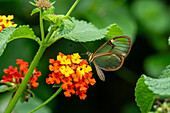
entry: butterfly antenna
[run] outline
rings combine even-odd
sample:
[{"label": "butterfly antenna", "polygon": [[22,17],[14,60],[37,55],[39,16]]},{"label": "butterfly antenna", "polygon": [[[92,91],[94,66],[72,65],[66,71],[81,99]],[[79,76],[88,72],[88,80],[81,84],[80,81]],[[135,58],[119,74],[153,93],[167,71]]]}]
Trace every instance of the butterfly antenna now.
[{"label": "butterfly antenna", "polygon": [[86,53],[82,53],[79,55],[88,55]]},{"label": "butterfly antenna", "polygon": [[87,47],[77,39],[75,40],[77,41],[88,51],[89,51]]}]

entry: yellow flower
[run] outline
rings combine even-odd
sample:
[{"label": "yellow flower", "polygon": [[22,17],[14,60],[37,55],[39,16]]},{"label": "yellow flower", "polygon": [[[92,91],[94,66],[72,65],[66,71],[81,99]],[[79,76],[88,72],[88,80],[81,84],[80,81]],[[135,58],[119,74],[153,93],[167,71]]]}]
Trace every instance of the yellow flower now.
[{"label": "yellow flower", "polygon": [[71,60],[66,58],[68,57],[64,55],[65,56],[57,55],[57,60],[61,62],[60,64],[71,64]]},{"label": "yellow flower", "polygon": [[5,19],[10,20],[11,20],[15,17],[12,15],[7,15],[9,16]]},{"label": "yellow flower", "polygon": [[3,16],[0,15],[0,20],[1,19],[6,21],[6,19],[7,19],[5,15],[1,15]]},{"label": "yellow flower", "polygon": [[71,55],[72,59],[72,62],[78,64],[83,61],[81,60],[83,59],[79,59],[81,58],[79,54],[80,53],[73,53],[75,54]]},{"label": "yellow flower", "polygon": [[72,74],[74,73],[73,69],[72,69],[68,66],[61,66],[61,68],[59,68],[60,72],[66,76],[67,77],[71,76],[69,75]]},{"label": "yellow flower", "polygon": [[[83,59],[80,59],[80,57],[78,53],[76,53],[72,55],[65,55],[60,52],[58,56],[57,55],[57,60],[51,59],[48,61],[52,64],[49,67],[50,71],[53,71],[52,74],[49,74],[49,78],[46,79],[46,83],[49,84],[62,84],[61,86],[64,91],[65,91],[64,94],[66,97],[71,97],[71,94],[79,95],[80,99],[84,99],[88,96],[84,93],[86,93],[88,88],[89,88],[88,84],[94,85],[96,82],[94,78],[92,78],[92,69],[88,64],[87,60]],[[66,63],[71,62],[71,64],[60,64],[62,63]]]},{"label": "yellow flower", "polygon": [[86,75],[84,74],[87,73],[88,73],[93,70],[92,69],[89,65],[87,66],[86,64],[82,64],[84,65],[78,67],[77,70],[81,77],[80,78],[82,78],[82,76]]},{"label": "yellow flower", "polygon": [[85,70],[86,73],[90,73],[88,72],[92,71],[92,68],[88,65]]},{"label": "yellow flower", "polygon": [[3,29],[1,25],[0,27],[0,31]]},{"label": "yellow flower", "polygon": [[13,23],[15,22],[11,21],[14,17],[13,15],[8,15],[8,17],[7,17],[4,15],[0,15],[0,33],[4,28],[11,27],[15,27],[18,25]]}]

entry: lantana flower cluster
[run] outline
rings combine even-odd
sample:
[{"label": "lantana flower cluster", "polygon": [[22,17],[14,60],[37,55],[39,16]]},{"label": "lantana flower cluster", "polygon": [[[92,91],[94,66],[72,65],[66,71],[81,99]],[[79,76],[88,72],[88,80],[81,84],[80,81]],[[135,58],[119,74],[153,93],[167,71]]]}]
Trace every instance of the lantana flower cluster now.
[{"label": "lantana flower cluster", "polygon": [[48,10],[50,7],[51,6],[49,1],[47,0],[40,0],[35,2],[37,3],[34,5],[38,6],[39,10],[40,9]]},{"label": "lantana flower cluster", "polygon": [[51,59],[48,61],[53,65],[49,65],[49,70],[54,72],[51,73],[53,74],[49,74],[49,78],[46,78],[46,83],[49,84],[62,84],[61,87],[65,90],[64,95],[67,97],[71,97],[71,94],[74,94],[79,95],[80,99],[84,99],[88,96],[84,93],[86,93],[88,88],[89,88],[88,84],[94,85],[96,82],[94,78],[92,78],[92,68],[89,66],[87,61],[83,59],[79,59],[81,58],[78,53],[74,53],[73,55],[65,55],[60,52],[58,56],[57,55],[57,60]]},{"label": "lantana flower cluster", "polygon": [[[25,76],[28,70],[28,66],[29,66],[28,62],[25,62],[21,59],[17,59],[16,62],[17,60],[16,64],[20,66],[19,69],[19,72],[17,67],[12,68],[14,67],[13,66],[9,66],[9,69],[5,69],[3,70],[6,75],[3,76],[1,82],[4,83],[8,83],[6,82],[14,83],[17,87],[17,85],[21,84],[21,83]],[[41,72],[39,70],[38,73],[36,68],[33,72],[33,73],[30,78],[27,85],[27,89],[33,89],[37,87],[38,87],[39,83],[37,81],[39,76],[41,76]]]},{"label": "lantana flower cluster", "polygon": [[18,25],[13,23],[15,22],[11,21],[14,17],[13,15],[8,15],[8,17],[7,17],[4,15],[0,15],[0,33],[4,28],[11,27],[15,27]]}]

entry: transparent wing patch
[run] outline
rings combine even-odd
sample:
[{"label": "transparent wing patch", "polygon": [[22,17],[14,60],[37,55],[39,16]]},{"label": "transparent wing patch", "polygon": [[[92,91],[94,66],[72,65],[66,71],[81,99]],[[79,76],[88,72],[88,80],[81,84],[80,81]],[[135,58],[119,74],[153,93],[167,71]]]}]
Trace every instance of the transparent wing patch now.
[{"label": "transparent wing patch", "polygon": [[123,64],[124,59],[121,55],[115,54],[99,54],[95,57],[94,55],[94,61],[97,66],[101,69],[108,71],[114,71],[120,68]]},{"label": "transparent wing patch", "polygon": [[114,53],[120,54],[121,55],[125,58],[128,54],[131,48],[131,40],[128,36],[124,36],[125,35],[121,36],[118,36],[111,39],[105,43],[95,52],[94,53],[94,54],[103,53],[109,52]]}]

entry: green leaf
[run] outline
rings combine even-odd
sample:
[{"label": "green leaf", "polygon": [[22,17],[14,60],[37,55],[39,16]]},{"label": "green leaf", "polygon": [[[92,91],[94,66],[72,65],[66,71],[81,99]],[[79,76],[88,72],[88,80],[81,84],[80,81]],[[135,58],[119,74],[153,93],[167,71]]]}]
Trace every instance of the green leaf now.
[{"label": "green leaf", "polygon": [[36,8],[32,10],[31,15],[31,16],[36,13],[41,11],[41,9],[40,8]]},{"label": "green leaf", "polygon": [[124,34],[121,28],[116,24],[111,24],[108,28],[107,27],[108,31],[106,35],[106,37],[112,38],[116,36],[123,35],[124,35]]},{"label": "green leaf", "polygon": [[67,34],[72,31],[73,31],[74,27],[75,29],[75,25],[74,23],[70,17],[66,17],[65,15],[60,15],[46,14],[48,15],[44,15],[44,19],[51,22],[51,26],[49,27],[48,31],[52,30],[54,31],[58,30],[56,37],[59,36],[66,34]]},{"label": "green leaf", "polygon": [[4,50],[6,47],[8,40],[9,39],[11,35],[14,31],[16,28],[12,27],[7,27],[9,28],[2,29],[4,30],[0,32],[0,56],[3,54]]},{"label": "green leaf", "polygon": [[157,79],[148,77],[145,77],[145,83],[152,92],[153,90],[153,93],[158,95],[163,96],[170,97],[170,77]]},{"label": "green leaf", "polygon": [[[83,0],[79,3],[79,7],[74,11],[75,15],[77,13],[82,14],[85,19],[91,22],[96,26],[99,28],[104,28],[104,27],[109,25],[115,23],[119,25],[123,31],[125,35],[130,36],[132,40],[134,40],[137,32],[137,26],[136,22],[130,12],[128,7],[124,7],[124,5],[126,5],[125,0],[105,0],[105,2],[102,1],[104,0],[98,0],[97,2],[94,0],[93,1],[89,0]],[[135,41],[131,41],[133,42]],[[85,9],[87,10],[84,10]]]},{"label": "green leaf", "polygon": [[[66,17],[68,18],[64,18],[61,22],[61,25],[58,30],[58,35],[62,35],[67,34],[72,31],[73,31],[74,27],[75,29],[75,24],[74,23],[70,17]],[[61,14],[61,16],[62,16],[62,15]],[[60,18],[61,18],[61,17],[60,16]]]},{"label": "green leaf", "polygon": [[106,29],[100,29],[100,30],[96,28],[93,24],[89,23],[88,23],[85,21],[81,21],[73,19],[73,21],[75,25],[75,26],[74,30],[69,33],[70,34],[60,35],[63,37],[70,40],[75,41],[85,42],[89,41],[93,41],[98,40],[104,38],[104,37],[106,33]]},{"label": "green leaf", "polygon": [[1,85],[0,88],[0,93],[1,93],[12,90],[12,87],[8,87],[7,85]]},{"label": "green leaf", "polygon": [[29,25],[25,25],[18,27],[12,34],[9,40],[7,41],[9,42],[15,39],[22,38],[28,38],[34,40],[40,44],[41,44],[41,42],[39,38],[37,37],[36,36],[32,30],[33,29],[29,28]]},{"label": "green leaf", "polygon": [[58,23],[59,23],[60,20],[58,15],[48,14],[47,14],[43,16],[44,19],[53,23],[53,24]]},{"label": "green leaf", "polygon": [[146,113],[150,111],[154,102],[155,98],[156,98],[156,94],[153,93],[148,87],[145,83],[146,79],[145,80],[146,76],[144,75],[142,75],[138,80],[135,90],[135,95],[136,99],[135,99],[137,103],[137,104],[139,107],[142,113]]},{"label": "green leaf", "polygon": [[168,40],[169,44],[170,46],[170,36]]},{"label": "green leaf", "polygon": [[170,65],[168,65],[165,70],[162,71],[159,77],[160,78],[165,78],[170,77]]},{"label": "green leaf", "polygon": [[144,75],[142,75],[139,79],[137,83],[137,85],[135,89],[135,95],[137,104],[140,108],[141,111],[145,113],[145,112],[149,112],[155,99],[157,95],[165,97],[170,97],[170,75],[166,76],[166,79],[164,75],[168,75],[166,74],[169,73],[169,67],[170,69],[169,65],[166,70],[162,72],[162,78],[157,79],[148,77]]}]

